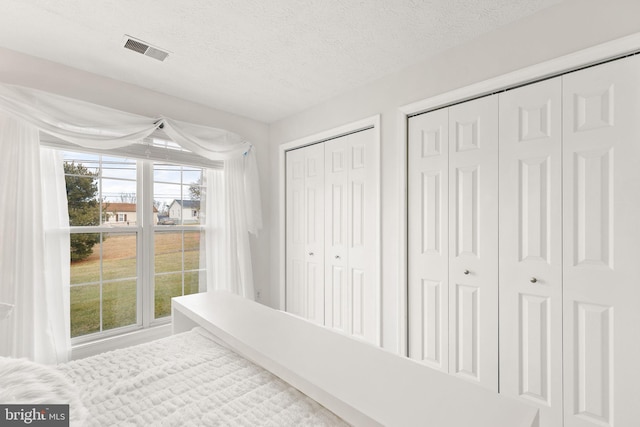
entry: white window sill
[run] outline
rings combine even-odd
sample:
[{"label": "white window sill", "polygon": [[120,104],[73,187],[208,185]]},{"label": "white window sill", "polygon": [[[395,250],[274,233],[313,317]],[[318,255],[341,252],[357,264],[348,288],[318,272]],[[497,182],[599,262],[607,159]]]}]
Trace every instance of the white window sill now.
[{"label": "white window sill", "polygon": [[127,347],[151,341],[169,336],[171,333],[172,327],[171,322],[165,324],[110,337],[72,346],[72,354],[71,359],[74,360],[80,359],[109,351]]}]

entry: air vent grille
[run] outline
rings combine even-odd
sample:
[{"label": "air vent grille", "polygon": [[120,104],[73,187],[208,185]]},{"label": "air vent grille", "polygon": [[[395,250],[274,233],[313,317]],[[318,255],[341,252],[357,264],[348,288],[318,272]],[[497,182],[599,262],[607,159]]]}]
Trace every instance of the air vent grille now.
[{"label": "air vent grille", "polygon": [[142,41],[129,36],[125,34],[124,41],[125,39],[124,46],[125,48],[147,56],[151,57],[160,61],[164,61],[168,56],[169,52],[152,46]]},{"label": "air vent grille", "polygon": [[149,47],[149,46],[145,44],[132,39],[128,38],[126,42],[124,47],[126,48],[142,54],[146,54],[145,53]]}]

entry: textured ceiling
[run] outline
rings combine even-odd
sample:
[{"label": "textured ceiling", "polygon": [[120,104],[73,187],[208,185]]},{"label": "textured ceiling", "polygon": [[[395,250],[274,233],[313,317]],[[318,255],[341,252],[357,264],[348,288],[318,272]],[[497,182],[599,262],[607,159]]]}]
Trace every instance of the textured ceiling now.
[{"label": "textured ceiling", "polygon": [[[269,123],[303,110],[350,89],[360,86],[406,67],[437,53],[562,1],[557,0],[206,0],[2,0],[0,18],[0,46],[186,99]],[[125,33],[172,52],[164,63],[122,48]]]}]

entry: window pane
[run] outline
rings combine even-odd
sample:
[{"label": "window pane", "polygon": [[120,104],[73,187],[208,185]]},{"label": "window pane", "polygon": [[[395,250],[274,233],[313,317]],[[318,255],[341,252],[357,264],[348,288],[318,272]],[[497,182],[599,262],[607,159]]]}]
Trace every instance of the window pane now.
[{"label": "window pane", "polygon": [[193,232],[189,231],[184,233],[184,270],[195,270],[200,268],[200,239],[201,233],[198,231]]},{"label": "window pane", "polygon": [[137,320],[136,312],[137,304],[137,289],[136,285],[137,265],[137,241],[135,233],[126,234],[112,233],[104,233],[102,254],[103,288],[102,292],[103,322],[103,330],[135,324]]},{"label": "window pane", "polygon": [[136,187],[136,181],[121,180],[115,179],[102,179],[102,198],[107,204],[112,203],[130,203],[134,204],[137,202]]},{"label": "window pane", "polygon": [[74,164],[83,166],[83,168],[74,170],[74,173],[81,175],[93,175],[97,176],[99,172],[100,166],[100,156],[85,153],[63,152],[63,158],[65,163]]},{"label": "window pane", "polygon": [[155,273],[172,272],[179,272],[183,271],[182,256],[183,245],[182,240],[182,232],[156,232],[154,241],[155,251]]},{"label": "window pane", "polygon": [[[185,199],[181,200],[174,200],[174,201],[170,208],[170,217],[181,220],[181,225],[196,225],[200,223],[200,199]],[[189,194],[189,186],[183,186],[183,194]]]},{"label": "window pane", "polygon": [[65,178],[70,226],[96,226],[100,224],[100,209],[98,183],[98,179],[91,176],[85,177],[79,177],[74,173],[82,169],[81,165],[69,163],[65,163],[64,169],[66,174]]},{"label": "window pane", "polygon": [[202,170],[200,169],[184,167],[183,172],[183,182],[190,185],[193,184],[199,184],[201,181]]},{"label": "window pane", "polygon": [[112,226],[137,226],[139,220],[137,212],[137,205],[136,182],[132,181],[109,179],[102,179],[102,189],[103,223]]},{"label": "window pane", "polygon": [[102,176],[106,178],[118,178],[123,179],[136,180],[136,161],[131,159],[115,157],[102,156]]},{"label": "window pane", "polygon": [[137,165],[135,160],[117,157],[102,156],[68,152],[64,152],[64,165],[70,221],[71,226],[95,226],[105,223],[112,225],[136,225],[138,220],[135,204],[137,197],[136,173]]},{"label": "window pane", "polygon": [[[137,233],[72,233],[71,238],[71,253],[79,256],[83,251],[83,257],[71,261],[71,324],[73,337],[137,323]],[[74,241],[81,243],[81,251],[74,247]],[[88,246],[90,251],[84,252]]]},{"label": "window pane", "polygon": [[174,233],[154,233],[155,257],[155,317],[158,318],[171,315],[171,297],[182,296],[183,254],[183,232],[179,231]]},{"label": "window pane", "polygon": [[155,318],[170,315],[170,298],[198,292],[200,287],[199,281],[204,271],[199,270],[201,257],[200,244],[202,231],[178,231],[176,232],[158,232],[154,233],[155,251]]},{"label": "window pane", "polygon": [[99,275],[100,257],[100,233],[82,233],[80,234],[71,234],[70,239],[71,275],[71,283],[84,283],[91,282],[91,279]]},{"label": "window pane", "polygon": [[89,285],[71,286],[70,293],[70,303],[71,337],[75,337],[91,333],[100,331],[100,286],[97,284],[93,285]]},{"label": "window pane", "polygon": [[171,298],[174,297],[183,295],[182,290],[182,273],[177,273],[161,274],[155,275],[155,318],[165,317],[171,314]]},{"label": "window pane", "polygon": [[104,233],[102,246],[103,258],[103,280],[110,280],[131,278],[135,279],[137,274],[136,265],[137,246],[135,233],[119,234],[121,233]]},{"label": "window pane", "polygon": [[154,163],[154,181],[157,182],[180,184],[182,183],[181,171],[182,167],[177,165],[171,165],[158,163]]},{"label": "window pane", "polygon": [[184,286],[184,295],[194,294],[199,292],[199,280],[200,272],[196,271],[192,271],[190,272],[186,272],[184,276],[185,283]]},{"label": "window pane", "polygon": [[136,314],[137,309],[136,299],[137,289],[135,277],[133,280],[117,281],[104,283],[103,288],[103,330],[113,329],[114,328],[136,324],[137,319]]},{"label": "window pane", "polygon": [[158,209],[158,218],[157,225],[192,225],[202,223],[200,202],[201,198],[203,169],[192,167],[154,163],[154,204]]},{"label": "window pane", "polygon": [[85,233],[81,234],[71,234],[71,248],[70,281],[71,284],[70,295],[70,311],[71,333],[72,337],[100,331],[100,282],[101,258],[100,241],[101,237],[99,233]]}]

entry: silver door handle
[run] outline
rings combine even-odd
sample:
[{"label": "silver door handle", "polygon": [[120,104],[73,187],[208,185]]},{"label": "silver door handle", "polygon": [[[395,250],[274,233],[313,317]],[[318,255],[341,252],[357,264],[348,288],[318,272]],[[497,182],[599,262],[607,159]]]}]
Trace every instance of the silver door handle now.
[{"label": "silver door handle", "polygon": [[470,273],[470,271],[468,270],[464,270],[464,272],[462,272],[466,275],[469,275]]},{"label": "silver door handle", "polygon": [[335,255],[335,259],[340,259],[341,257],[339,255]]},{"label": "silver door handle", "polygon": [[536,277],[532,277],[530,280],[531,283],[536,283],[538,281]]},{"label": "silver door handle", "polygon": [[308,255],[310,256],[314,256],[314,253],[313,252],[309,252]]}]

